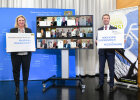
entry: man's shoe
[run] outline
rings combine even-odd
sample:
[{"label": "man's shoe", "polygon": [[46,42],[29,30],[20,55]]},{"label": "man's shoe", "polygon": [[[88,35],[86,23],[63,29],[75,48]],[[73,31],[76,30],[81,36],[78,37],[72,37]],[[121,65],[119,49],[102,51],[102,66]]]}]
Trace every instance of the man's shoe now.
[{"label": "man's shoe", "polygon": [[28,92],[28,90],[26,86],[24,88],[24,93],[27,94]]},{"label": "man's shoe", "polygon": [[19,88],[17,86],[16,89],[15,94],[18,95],[19,95]]},{"label": "man's shoe", "polygon": [[103,90],[103,85],[100,86],[99,84],[95,89],[97,91]]}]

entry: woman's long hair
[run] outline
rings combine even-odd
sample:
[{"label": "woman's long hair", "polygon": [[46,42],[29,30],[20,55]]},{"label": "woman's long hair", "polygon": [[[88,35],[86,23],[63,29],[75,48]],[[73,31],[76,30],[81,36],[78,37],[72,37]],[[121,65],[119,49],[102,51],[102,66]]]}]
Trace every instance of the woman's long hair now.
[{"label": "woman's long hair", "polygon": [[25,23],[24,27],[27,28],[27,23],[26,18],[22,15],[20,15],[16,17],[15,28],[18,28],[18,18],[22,17],[25,21]]}]

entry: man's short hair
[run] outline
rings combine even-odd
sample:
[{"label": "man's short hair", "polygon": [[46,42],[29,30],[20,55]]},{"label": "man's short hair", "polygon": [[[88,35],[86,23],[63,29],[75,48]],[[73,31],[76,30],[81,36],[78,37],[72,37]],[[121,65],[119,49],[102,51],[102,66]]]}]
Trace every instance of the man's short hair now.
[{"label": "man's short hair", "polygon": [[110,15],[109,14],[105,14],[102,16],[102,20],[104,16],[108,16],[110,20]]}]

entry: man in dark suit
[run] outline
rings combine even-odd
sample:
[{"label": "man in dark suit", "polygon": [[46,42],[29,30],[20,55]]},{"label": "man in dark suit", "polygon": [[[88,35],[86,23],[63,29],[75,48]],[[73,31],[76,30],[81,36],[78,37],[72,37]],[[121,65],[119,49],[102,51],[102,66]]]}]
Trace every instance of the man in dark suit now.
[{"label": "man in dark suit", "polygon": [[76,48],[82,48],[82,43],[80,42],[83,42],[79,39],[78,41],[77,39]]},{"label": "man in dark suit", "polygon": [[65,17],[62,17],[61,27],[62,26],[67,26],[67,20],[66,22]]},{"label": "man in dark suit", "polygon": [[51,26],[57,26],[57,21],[56,23],[54,16],[52,19]]},{"label": "man in dark suit", "polygon": [[87,40],[86,48],[88,48],[92,49],[93,48],[93,44],[90,43],[90,40]]},{"label": "man in dark suit", "polygon": [[71,37],[71,33],[69,29],[68,28],[67,37]]},{"label": "man in dark suit", "polygon": [[62,37],[61,31],[60,33],[58,28],[56,31],[56,37],[59,38],[57,37]]},{"label": "man in dark suit", "polygon": [[47,47],[46,41],[47,40],[43,39],[41,44],[41,48],[42,48],[46,49]]},{"label": "man in dark suit", "polygon": [[71,46],[68,42],[67,39],[65,45],[64,43],[64,48],[71,48]]},{"label": "man in dark suit", "polygon": [[[109,73],[110,77],[110,83],[109,81],[110,88],[110,92],[113,92],[114,88],[113,89],[114,85],[114,71],[115,57],[115,49],[99,49],[99,53],[98,51],[99,57],[99,84],[96,89],[97,90],[101,90],[103,89],[104,79],[104,71],[106,59],[108,62],[109,69],[110,75]],[[98,29],[99,30],[108,30],[117,29],[117,28],[110,25],[109,24],[110,20],[110,16],[108,14],[104,14],[102,18],[104,26]]]}]

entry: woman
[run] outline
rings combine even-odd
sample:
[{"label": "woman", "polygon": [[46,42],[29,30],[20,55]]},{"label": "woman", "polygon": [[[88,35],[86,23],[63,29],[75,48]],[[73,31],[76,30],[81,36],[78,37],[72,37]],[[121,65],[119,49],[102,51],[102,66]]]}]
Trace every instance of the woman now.
[{"label": "woman", "polygon": [[[31,56],[31,52],[12,52],[11,55],[12,64],[13,70],[13,74],[16,88],[16,92],[15,92],[17,96],[19,93],[19,85],[20,71],[20,67],[22,63],[23,82],[24,82],[24,93],[28,93],[27,85],[28,81],[29,72],[30,66]],[[26,20],[24,16],[22,15],[18,15],[20,16],[17,16],[15,24],[15,28],[12,28],[10,31],[10,33],[20,33],[18,34],[23,33],[32,33],[31,29],[27,28]]]}]

